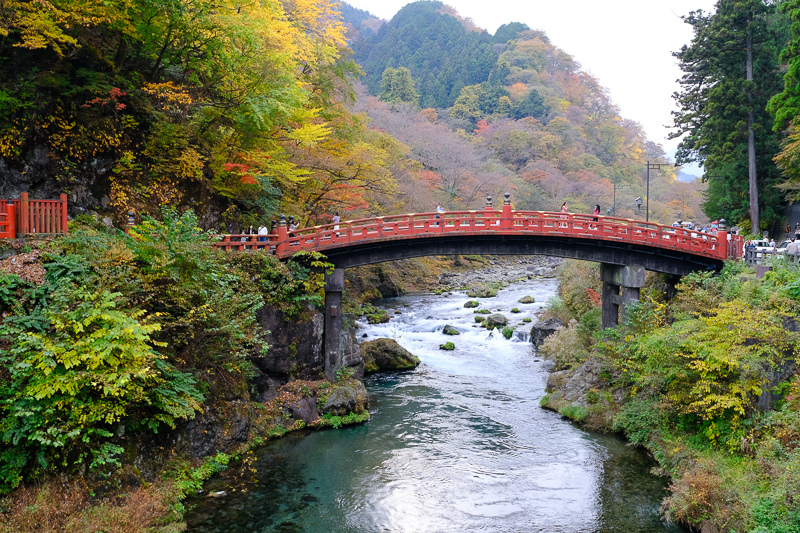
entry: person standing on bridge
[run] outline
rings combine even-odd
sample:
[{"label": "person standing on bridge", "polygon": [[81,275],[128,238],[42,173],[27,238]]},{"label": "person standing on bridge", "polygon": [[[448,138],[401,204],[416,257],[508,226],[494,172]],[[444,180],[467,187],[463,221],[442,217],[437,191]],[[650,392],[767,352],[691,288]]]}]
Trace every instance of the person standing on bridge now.
[{"label": "person standing on bridge", "polygon": [[597,203],[593,211],[593,216],[594,214],[593,220],[594,222],[598,222],[599,220],[600,211],[600,207]]},{"label": "person standing on bridge", "polygon": [[[441,215],[445,213],[445,210],[440,202],[437,205],[436,211],[437,213],[435,217],[437,220],[440,219]],[[436,222],[436,226],[438,227],[440,223]]]},{"label": "person standing on bridge", "polygon": [[[262,224],[260,224],[258,230],[258,236],[259,234],[258,240],[262,242],[267,240],[267,236],[268,232],[267,227]],[[263,249],[263,245],[259,245],[257,249]]]},{"label": "person standing on bridge", "polygon": [[[334,225],[334,231],[338,230],[339,229],[340,217],[338,211],[333,215],[332,221]],[[339,234],[337,231],[336,235],[338,238]]]},{"label": "person standing on bridge", "polygon": [[[566,220],[569,217],[567,216],[568,210],[567,203],[566,201],[562,204],[561,208],[561,212],[560,219]],[[568,226],[566,222],[560,224],[560,227],[566,227]]]}]

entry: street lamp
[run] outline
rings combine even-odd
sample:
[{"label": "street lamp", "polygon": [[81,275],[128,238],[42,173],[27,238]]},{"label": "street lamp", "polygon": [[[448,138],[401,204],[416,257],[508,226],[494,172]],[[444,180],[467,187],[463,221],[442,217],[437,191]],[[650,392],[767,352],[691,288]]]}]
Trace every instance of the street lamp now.
[{"label": "street lamp", "polygon": [[655,169],[659,169],[663,166],[671,166],[671,164],[665,163],[650,163],[648,160],[646,165],[647,171],[647,183],[646,196],[647,200],[646,209],[646,221],[649,222],[649,188],[650,170],[651,168]]}]

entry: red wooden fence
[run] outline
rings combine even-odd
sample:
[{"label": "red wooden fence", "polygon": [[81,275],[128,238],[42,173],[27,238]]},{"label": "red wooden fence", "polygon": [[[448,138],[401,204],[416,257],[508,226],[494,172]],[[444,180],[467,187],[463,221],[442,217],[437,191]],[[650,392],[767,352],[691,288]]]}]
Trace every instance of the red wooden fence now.
[{"label": "red wooden fence", "polygon": [[15,207],[13,203],[2,202],[0,205],[0,238],[15,238],[16,234],[16,226]]},{"label": "red wooden fence", "polygon": [[62,234],[67,232],[67,194],[61,194],[59,200],[48,200],[30,199],[28,193],[22,192],[20,199],[0,201],[0,238],[14,238],[18,235],[35,234]]}]

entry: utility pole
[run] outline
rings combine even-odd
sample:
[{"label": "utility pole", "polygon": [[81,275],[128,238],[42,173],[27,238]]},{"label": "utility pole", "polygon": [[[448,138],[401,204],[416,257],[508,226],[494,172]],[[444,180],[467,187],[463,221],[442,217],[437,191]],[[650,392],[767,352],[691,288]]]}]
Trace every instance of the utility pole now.
[{"label": "utility pole", "polygon": [[617,177],[615,174],[614,178],[613,187],[613,213],[615,217],[616,215],[616,192],[618,188],[620,189],[624,186],[621,186],[623,185],[617,186],[616,181]]},{"label": "utility pole", "polygon": [[647,170],[646,187],[646,222],[649,222],[649,192],[650,170],[651,168],[656,170],[663,166],[672,166],[671,164],[665,163],[652,163],[648,161],[646,166]]}]

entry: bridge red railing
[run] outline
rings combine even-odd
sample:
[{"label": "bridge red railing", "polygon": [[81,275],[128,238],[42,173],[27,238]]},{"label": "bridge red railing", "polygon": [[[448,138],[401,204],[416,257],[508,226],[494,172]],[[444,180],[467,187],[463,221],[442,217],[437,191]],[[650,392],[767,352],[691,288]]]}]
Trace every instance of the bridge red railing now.
[{"label": "bridge red railing", "polygon": [[[0,238],[14,238],[19,234],[59,234],[67,232],[67,194],[61,194],[59,200],[49,200],[29,199],[28,193],[22,192],[19,200],[0,201]],[[9,230],[10,224],[4,225],[4,221],[13,219],[13,230]]]},{"label": "bridge red railing", "polygon": [[361,242],[430,237],[453,234],[472,235],[496,234],[501,235],[561,235],[575,238],[598,239],[611,242],[630,243],[688,252],[717,259],[733,259],[741,257],[741,239],[737,236],[729,236],[726,232],[704,233],[665,225],[612,217],[599,217],[595,222],[593,215],[530,211],[512,211],[508,205],[503,210],[465,211],[446,212],[438,218],[436,213],[406,214],[354,220],[305,228],[289,232],[285,225],[280,225],[267,236],[243,235],[224,235],[215,246],[228,250],[262,250],[286,258],[300,251],[327,251]]},{"label": "bridge red railing", "polygon": [[0,238],[15,238],[16,234],[16,224],[15,207],[12,203],[0,202]]}]

